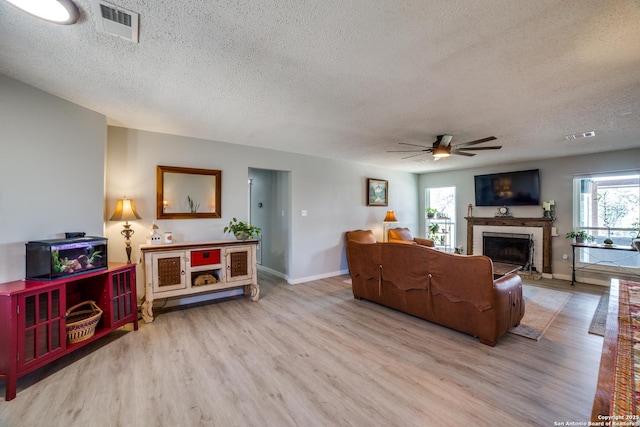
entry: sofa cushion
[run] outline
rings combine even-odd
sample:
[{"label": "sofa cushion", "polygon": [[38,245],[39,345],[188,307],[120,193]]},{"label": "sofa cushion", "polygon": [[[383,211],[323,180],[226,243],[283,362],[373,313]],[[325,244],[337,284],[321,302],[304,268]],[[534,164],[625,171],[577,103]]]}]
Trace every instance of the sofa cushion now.
[{"label": "sofa cushion", "polygon": [[414,238],[411,232],[408,228],[397,228],[388,230],[388,242],[399,243],[417,244],[419,245],[433,247],[435,243],[431,240],[420,238]]},{"label": "sofa cushion", "polygon": [[404,241],[413,242],[414,237],[411,232],[408,228],[397,228],[393,229],[388,229],[388,239],[391,243],[392,240],[400,240]]},{"label": "sofa cushion", "polygon": [[354,231],[349,231],[345,233],[347,242],[349,241],[353,241],[361,243],[375,243],[377,242],[373,233],[371,230],[356,230]]}]

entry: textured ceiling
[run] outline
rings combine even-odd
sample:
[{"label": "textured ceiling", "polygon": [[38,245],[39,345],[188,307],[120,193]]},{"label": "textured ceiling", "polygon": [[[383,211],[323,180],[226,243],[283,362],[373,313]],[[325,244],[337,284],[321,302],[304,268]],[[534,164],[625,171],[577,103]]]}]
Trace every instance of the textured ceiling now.
[{"label": "textured ceiling", "polygon": [[[76,0],[82,16],[77,24],[65,27],[38,20],[0,0],[0,73],[106,115],[112,125],[367,163],[413,172],[466,168],[532,159],[542,159],[640,146],[640,0],[619,0],[386,1],[354,0],[293,1],[289,0],[111,0],[113,4],[140,14],[139,44],[97,32],[93,8],[88,0]],[[386,151],[404,149],[400,142],[430,145],[438,134],[454,134],[453,144],[495,135],[503,150],[481,152],[475,157],[454,156],[434,163],[429,154],[403,160],[404,154]],[[597,137],[566,141],[564,135],[595,130]]]}]

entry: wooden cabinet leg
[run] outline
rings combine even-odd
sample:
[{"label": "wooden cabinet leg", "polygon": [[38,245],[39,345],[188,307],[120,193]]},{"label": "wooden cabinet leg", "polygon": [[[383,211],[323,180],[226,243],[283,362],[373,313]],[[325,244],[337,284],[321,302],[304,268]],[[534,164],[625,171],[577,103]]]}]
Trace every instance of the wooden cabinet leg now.
[{"label": "wooden cabinet leg", "polygon": [[8,375],[5,379],[6,383],[5,392],[5,400],[8,401],[13,400],[16,396],[16,386],[17,378],[14,376]]},{"label": "wooden cabinet leg", "polygon": [[151,301],[145,300],[145,301],[141,306],[141,312],[143,320],[145,323],[149,323],[153,322],[154,318],[153,317],[153,301]]},{"label": "wooden cabinet leg", "polygon": [[256,301],[258,301],[260,294],[260,292],[259,285],[255,284],[252,284],[248,286],[250,286],[251,296],[251,300],[255,302]]}]

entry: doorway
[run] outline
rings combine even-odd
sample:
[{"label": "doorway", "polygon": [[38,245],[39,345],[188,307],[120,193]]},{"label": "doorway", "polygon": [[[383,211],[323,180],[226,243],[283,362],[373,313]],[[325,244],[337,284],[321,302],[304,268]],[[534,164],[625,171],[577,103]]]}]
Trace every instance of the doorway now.
[{"label": "doorway", "polygon": [[257,261],[261,268],[286,279],[289,274],[290,228],[291,221],[290,210],[291,203],[290,196],[290,171],[271,170],[254,168],[249,168],[248,174],[249,196],[249,212],[248,217],[250,223],[262,229],[261,238],[257,256]]}]

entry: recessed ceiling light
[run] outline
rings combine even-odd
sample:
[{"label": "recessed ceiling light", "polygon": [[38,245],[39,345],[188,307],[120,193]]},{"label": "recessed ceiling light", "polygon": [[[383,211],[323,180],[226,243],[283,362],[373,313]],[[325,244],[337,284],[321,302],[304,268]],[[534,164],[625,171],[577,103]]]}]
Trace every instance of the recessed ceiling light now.
[{"label": "recessed ceiling light", "polygon": [[74,3],[70,0],[5,0],[5,1],[22,10],[30,14],[54,23],[69,25],[75,23],[79,16],[79,12]]}]

